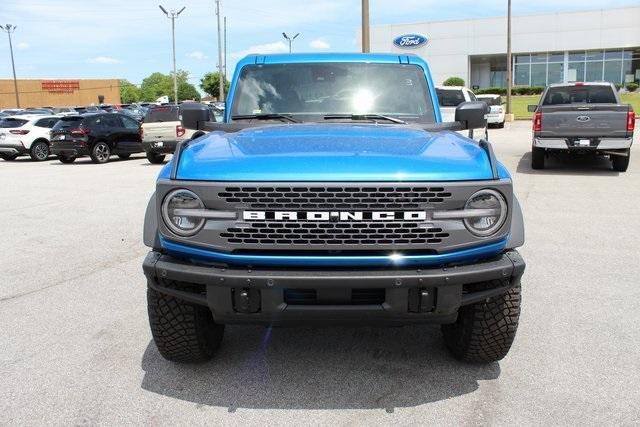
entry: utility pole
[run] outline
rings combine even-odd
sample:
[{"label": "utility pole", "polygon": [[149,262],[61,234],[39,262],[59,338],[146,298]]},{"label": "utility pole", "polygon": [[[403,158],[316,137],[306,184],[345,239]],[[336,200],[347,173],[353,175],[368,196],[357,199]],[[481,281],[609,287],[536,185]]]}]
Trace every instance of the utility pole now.
[{"label": "utility pole", "polygon": [[6,26],[0,26],[1,29],[7,33],[9,41],[11,59],[13,75],[15,95],[16,99],[16,107],[20,109],[20,105],[19,96],[17,82],[15,67],[11,35],[15,30],[17,26],[9,24],[4,25]]},{"label": "utility pole", "polygon": [[300,35],[300,33],[296,33],[293,37],[289,37],[284,31],[282,34],[286,41],[287,39],[289,46],[289,52],[291,55],[292,51],[292,44],[295,39]]},{"label": "utility pole", "polygon": [[223,65],[222,42],[221,30],[220,19],[220,0],[215,0],[216,6],[217,27],[218,39],[218,60],[219,82],[219,101],[224,102],[225,100],[224,88]]},{"label": "utility pole", "polygon": [[186,7],[184,7],[177,12],[173,11],[173,10],[169,13],[163,6],[159,5],[159,7],[166,16],[171,19],[172,29],[172,34],[173,56],[173,69],[174,91],[174,102],[177,106],[178,102],[177,77],[176,58],[175,37],[175,19],[184,11]]},{"label": "utility pole", "polygon": [[369,8],[369,0],[362,0],[362,52],[366,53],[370,52],[370,41]]},{"label": "utility pole", "polygon": [[512,63],[511,40],[511,0],[508,0],[507,27],[507,74],[506,78],[507,88],[507,96],[506,111],[508,115],[512,113],[511,99],[512,83]]},{"label": "utility pole", "polygon": [[223,54],[224,64],[224,82],[228,81],[227,80],[227,18],[225,15],[224,20],[224,50]]}]

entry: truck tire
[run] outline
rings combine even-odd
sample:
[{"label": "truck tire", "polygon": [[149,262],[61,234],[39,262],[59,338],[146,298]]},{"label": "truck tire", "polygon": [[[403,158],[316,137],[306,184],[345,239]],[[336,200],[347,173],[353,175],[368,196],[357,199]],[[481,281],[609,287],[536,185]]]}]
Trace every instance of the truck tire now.
[{"label": "truck tire", "polygon": [[151,152],[146,152],[146,156],[150,163],[155,164],[159,164],[163,163],[165,159],[165,155],[163,154],[159,154]]},{"label": "truck tire", "polygon": [[[513,342],[517,329],[519,319],[521,298],[521,287],[519,283],[506,293],[481,302],[461,307],[455,323],[441,326],[446,346],[457,359],[468,362],[479,363],[489,363],[498,361],[505,357]],[[497,283],[477,283],[476,291],[500,286],[503,282]]]},{"label": "truck tire", "polygon": [[531,165],[532,169],[544,169],[545,157],[545,152],[544,148],[532,147],[532,156]]},{"label": "truck tire", "polygon": [[[176,362],[191,363],[208,361],[213,357],[215,350],[219,348],[224,332],[224,325],[216,324],[208,307],[190,303],[156,291],[148,286],[147,291],[148,313],[152,335],[159,352],[165,359]],[[179,289],[184,290],[186,285],[181,285]]]},{"label": "truck tire", "polygon": [[39,141],[34,141],[30,149],[30,156],[33,161],[44,161],[48,159],[49,155],[49,146],[47,142],[43,140],[37,140]]},{"label": "truck tire", "polygon": [[64,164],[68,164],[73,163],[76,159],[76,157],[70,157],[59,155],[58,158],[60,162]]},{"label": "truck tire", "polygon": [[620,172],[625,172],[627,171],[630,160],[630,149],[626,149],[626,156],[613,156],[612,154],[611,158],[613,170]]},{"label": "truck tire", "polygon": [[92,148],[90,154],[92,161],[97,164],[103,164],[108,162],[111,154],[111,150],[109,146],[106,142],[100,141],[95,144]]}]

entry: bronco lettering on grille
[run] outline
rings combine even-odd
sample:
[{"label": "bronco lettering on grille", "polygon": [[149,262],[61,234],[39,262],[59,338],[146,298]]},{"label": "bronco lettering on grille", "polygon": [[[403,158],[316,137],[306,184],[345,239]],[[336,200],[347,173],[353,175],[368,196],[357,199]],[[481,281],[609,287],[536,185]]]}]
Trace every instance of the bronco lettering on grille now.
[{"label": "bronco lettering on grille", "polygon": [[412,221],[422,221],[427,219],[427,215],[426,211],[407,211],[403,212],[387,211],[305,211],[301,212],[295,211],[243,211],[243,220],[248,221],[275,220],[276,221],[395,221],[399,220]]}]

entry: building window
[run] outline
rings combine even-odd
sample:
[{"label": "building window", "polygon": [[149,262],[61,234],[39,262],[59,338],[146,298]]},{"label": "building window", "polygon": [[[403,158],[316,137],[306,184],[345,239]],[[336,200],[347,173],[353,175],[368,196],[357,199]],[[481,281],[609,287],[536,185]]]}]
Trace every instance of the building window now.
[{"label": "building window", "polygon": [[514,80],[514,84],[518,86],[529,86],[530,78],[530,64],[516,64],[514,68],[514,73],[515,75]]}]

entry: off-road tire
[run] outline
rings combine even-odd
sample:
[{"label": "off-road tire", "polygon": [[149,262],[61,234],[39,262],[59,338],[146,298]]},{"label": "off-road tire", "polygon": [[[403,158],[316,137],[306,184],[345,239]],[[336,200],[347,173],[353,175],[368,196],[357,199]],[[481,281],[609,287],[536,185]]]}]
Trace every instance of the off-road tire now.
[{"label": "off-road tire", "polygon": [[[467,362],[480,363],[489,363],[498,361],[505,357],[513,342],[517,330],[520,312],[521,296],[521,287],[519,283],[506,293],[481,302],[461,307],[456,322],[452,324],[443,325],[442,330],[446,346],[457,359]],[[477,291],[502,286],[504,282],[494,280],[493,282],[475,284],[473,290]]]},{"label": "off-road tire", "polygon": [[[224,332],[224,325],[216,324],[208,307],[190,303],[156,291],[148,286],[147,291],[148,313],[152,335],[159,352],[165,359],[176,362],[189,363],[202,362],[210,360],[220,345]],[[173,286],[182,290],[189,291],[189,285],[183,284]]]},{"label": "off-road tire", "polygon": [[127,154],[119,154],[118,156],[121,160],[125,160],[130,158],[131,154],[129,153],[125,153]]},{"label": "off-road tire", "polygon": [[18,156],[17,154],[10,154],[12,155],[6,154],[2,154],[0,157],[1,158],[6,161],[11,161],[15,160]]},{"label": "off-road tire", "polygon": [[108,162],[111,154],[111,149],[106,142],[100,141],[95,144],[91,149],[90,156],[93,162],[97,164],[103,164]]},{"label": "off-road tire", "polygon": [[151,152],[146,152],[146,156],[150,163],[155,164],[159,164],[163,163],[165,159],[165,155],[163,154],[159,154]]},{"label": "off-road tire", "polygon": [[627,171],[630,160],[630,149],[626,149],[626,155],[625,157],[621,156],[616,156],[612,155],[611,157],[612,165],[614,171],[622,172],[626,172]]},{"label": "off-road tire", "polygon": [[536,147],[532,147],[532,151],[531,164],[532,169],[544,169],[545,163],[545,150],[542,148]]},{"label": "off-road tire", "polygon": [[34,141],[31,146],[29,154],[33,161],[44,161],[48,159],[50,153],[48,142],[41,140],[38,141]]},{"label": "off-road tire", "polygon": [[76,157],[68,157],[60,155],[59,154],[58,158],[61,163],[68,164],[73,163],[76,159]]}]

